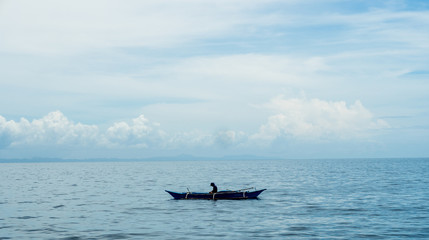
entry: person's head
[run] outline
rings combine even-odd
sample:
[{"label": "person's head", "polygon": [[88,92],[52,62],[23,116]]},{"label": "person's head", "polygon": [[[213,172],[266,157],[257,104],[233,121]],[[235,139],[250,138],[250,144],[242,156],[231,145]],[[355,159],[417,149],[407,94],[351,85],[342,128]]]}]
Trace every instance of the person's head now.
[{"label": "person's head", "polygon": [[209,185],[211,186],[215,186],[215,184],[213,182]]}]

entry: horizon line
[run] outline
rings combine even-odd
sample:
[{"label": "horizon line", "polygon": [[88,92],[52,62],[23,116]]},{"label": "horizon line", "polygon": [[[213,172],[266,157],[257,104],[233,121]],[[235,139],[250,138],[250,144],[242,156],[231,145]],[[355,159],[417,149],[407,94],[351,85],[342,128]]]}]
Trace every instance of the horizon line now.
[{"label": "horizon line", "polygon": [[50,157],[42,157],[20,158],[0,158],[0,163],[37,163],[60,162],[140,162],[163,161],[210,161],[208,160],[223,161],[233,160],[237,161],[242,160],[242,161],[275,160],[282,160],[286,161],[297,160],[382,160],[393,159],[391,160],[405,159],[409,160],[416,159],[425,159],[429,160],[429,156],[427,157],[355,157],[333,157],[329,158],[325,157],[321,158],[296,158],[278,157],[274,157],[251,155],[224,156],[218,157],[204,156],[186,155],[171,156],[148,157],[138,158],[108,158],[104,157],[96,158],[72,158]]}]

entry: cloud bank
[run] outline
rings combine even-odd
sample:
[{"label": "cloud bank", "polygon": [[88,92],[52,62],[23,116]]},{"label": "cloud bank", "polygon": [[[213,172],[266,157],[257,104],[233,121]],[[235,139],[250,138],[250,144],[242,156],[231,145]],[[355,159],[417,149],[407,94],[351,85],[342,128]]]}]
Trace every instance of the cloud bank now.
[{"label": "cloud bank", "polygon": [[340,139],[368,139],[378,131],[389,127],[388,123],[383,120],[378,119],[358,101],[348,106],[345,102],[340,101],[336,102],[317,99],[296,98],[286,99],[281,95],[261,107],[268,109],[274,113],[267,117],[266,123],[260,126],[259,130],[247,133],[239,130],[227,129],[211,132],[197,130],[186,132],[165,132],[159,123],[151,121],[142,115],[128,121],[122,121],[116,122],[104,129],[98,126],[72,122],[59,111],[52,112],[41,118],[30,121],[22,117],[19,121],[7,120],[0,115],[0,148],[5,149],[12,149],[25,146],[67,146],[84,148],[119,149],[174,150],[183,150],[184,154],[188,150],[197,148],[212,149],[244,149],[263,145],[285,137],[292,137],[301,141],[336,141]]},{"label": "cloud bank", "polygon": [[362,105],[359,100],[349,106],[345,102],[341,101],[336,102],[332,101],[325,101],[318,99],[295,98],[289,99],[284,99],[283,95],[273,99],[266,106],[278,113],[269,117],[267,123],[261,126],[260,130],[253,138],[260,139],[273,140],[282,136],[291,136],[298,139],[313,140],[326,140],[351,139],[367,137],[376,130],[388,128],[389,124],[383,120],[374,118],[373,114]]},{"label": "cloud bank", "polygon": [[89,125],[78,123],[76,124],[69,120],[59,111],[52,112],[40,119],[35,119],[30,122],[29,120],[22,118],[17,122],[11,120],[7,121],[4,117],[0,116],[0,146],[6,147],[10,146],[12,147],[20,145],[74,145],[83,146],[96,143],[98,140],[99,134],[99,130],[97,126]]}]

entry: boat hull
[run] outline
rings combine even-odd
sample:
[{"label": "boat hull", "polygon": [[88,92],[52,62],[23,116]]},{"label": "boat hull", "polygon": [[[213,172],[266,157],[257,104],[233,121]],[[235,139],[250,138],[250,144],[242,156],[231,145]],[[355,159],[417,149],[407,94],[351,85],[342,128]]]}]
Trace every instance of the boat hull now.
[{"label": "boat hull", "polygon": [[250,191],[221,191],[213,194],[209,193],[186,192],[182,193],[174,192],[166,190],[165,191],[171,195],[174,199],[206,199],[210,200],[227,199],[235,200],[246,199],[256,199],[259,195],[261,193],[267,189],[260,189],[262,190]]}]

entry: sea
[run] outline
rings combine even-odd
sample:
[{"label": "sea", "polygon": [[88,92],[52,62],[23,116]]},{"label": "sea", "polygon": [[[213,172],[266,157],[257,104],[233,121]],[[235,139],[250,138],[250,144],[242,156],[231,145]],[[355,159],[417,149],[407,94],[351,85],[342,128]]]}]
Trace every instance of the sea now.
[{"label": "sea", "polygon": [[[301,160],[224,160],[157,161],[55,162],[0,163],[0,239],[67,239],[71,240],[88,239],[429,239],[429,158],[397,159],[323,159]],[[245,188],[268,189],[254,200],[175,200],[163,190],[183,192],[210,192],[210,182],[215,182],[220,190],[233,190]]]}]

